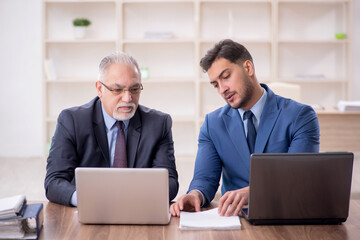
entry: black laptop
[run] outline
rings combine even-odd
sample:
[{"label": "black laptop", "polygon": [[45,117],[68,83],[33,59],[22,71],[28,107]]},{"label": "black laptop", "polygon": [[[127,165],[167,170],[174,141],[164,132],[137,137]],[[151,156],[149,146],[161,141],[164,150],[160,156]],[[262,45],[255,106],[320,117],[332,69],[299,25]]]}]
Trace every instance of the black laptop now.
[{"label": "black laptop", "polygon": [[347,220],[349,209],[353,163],[354,153],[287,153],[269,154],[265,153],[263,154],[252,154],[251,159],[250,182],[249,204],[247,209],[243,209],[243,215],[250,223],[259,225],[268,224],[339,224]]}]

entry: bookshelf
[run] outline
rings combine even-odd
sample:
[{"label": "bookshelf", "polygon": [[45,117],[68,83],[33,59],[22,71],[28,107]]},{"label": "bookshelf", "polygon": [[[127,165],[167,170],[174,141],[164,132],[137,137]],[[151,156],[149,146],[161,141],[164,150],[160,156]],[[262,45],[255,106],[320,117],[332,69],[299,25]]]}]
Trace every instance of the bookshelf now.
[{"label": "bookshelf", "polygon": [[[99,61],[106,55],[117,50],[125,51],[136,58],[141,67],[149,68],[149,78],[143,80],[144,89],[140,98],[140,104],[169,113],[173,119],[173,132],[176,158],[192,158],[196,155],[198,133],[206,113],[224,105],[224,101],[211,86],[199,66],[200,59],[215,43],[224,38],[230,38],[245,45],[253,55],[257,76],[260,82],[268,83],[275,82],[293,83],[301,86],[301,101],[308,104],[318,104],[324,107],[334,107],[339,100],[348,100],[349,96],[351,64],[351,0],[321,0],[317,1],[301,0],[225,0],[52,0],[43,0],[43,61],[51,59],[56,73],[56,79],[48,79],[44,69],[43,86],[43,99],[44,153],[47,154],[47,148],[54,131],[58,114],[65,108],[86,103],[96,96],[95,84]],[[85,39],[74,39],[72,21],[76,17],[86,17],[92,21]],[[333,35],[337,32],[347,33],[347,38],[339,40]]]}]

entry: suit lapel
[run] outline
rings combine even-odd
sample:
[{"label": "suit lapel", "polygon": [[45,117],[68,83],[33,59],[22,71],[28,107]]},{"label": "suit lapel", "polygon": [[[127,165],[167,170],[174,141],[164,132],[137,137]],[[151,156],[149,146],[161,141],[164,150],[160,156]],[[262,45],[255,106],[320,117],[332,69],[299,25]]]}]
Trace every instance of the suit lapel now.
[{"label": "suit lapel", "polygon": [[281,111],[277,106],[276,95],[264,84],[261,85],[267,90],[268,94],[268,96],[262,113],[261,116],[260,124],[257,131],[258,133],[256,139],[255,148],[254,152],[258,153],[262,153],[264,150],[267,143],[269,137],[274,127],[279,115]]},{"label": "suit lapel", "polygon": [[[243,160],[248,158],[241,157],[242,156],[249,156],[250,154],[247,142],[245,136],[243,123],[239,114],[238,110],[230,108],[229,106],[228,110],[223,116],[224,123],[226,127],[227,131],[228,134],[233,143],[241,159]],[[249,161],[244,161],[245,164],[249,169],[250,165]]]},{"label": "suit lapel", "polygon": [[141,126],[142,126],[141,122],[140,111],[141,106],[138,106],[138,108],[134,116],[130,119],[127,136],[127,149],[128,167],[133,168],[135,167],[135,163],[136,155],[140,138]]},{"label": "suit lapel", "polygon": [[108,145],[108,141],[106,136],[106,132],[105,125],[102,112],[101,102],[98,98],[96,105],[95,103],[94,118],[93,116],[94,122],[93,120],[94,126],[94,132],[96,140],[102,152],[103,156],[107,163],[110,168],[110,162]]}]

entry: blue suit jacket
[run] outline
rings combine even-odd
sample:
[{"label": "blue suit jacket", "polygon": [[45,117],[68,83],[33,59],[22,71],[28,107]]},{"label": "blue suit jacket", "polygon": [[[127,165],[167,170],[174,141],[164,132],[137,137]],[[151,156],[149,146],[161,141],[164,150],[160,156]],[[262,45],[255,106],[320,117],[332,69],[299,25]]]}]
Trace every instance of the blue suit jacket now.
[{"label": "blue suit jacket", "polygon": [[[103,117],[100,98],[96,97],[91,101],[84,105],[67,109],[62,111],[59,116],[55,133],[52,139],[52,144],[47,162],[47,171],[45,179],[45,188],[47,198],[51,201],[65,205],[70,205],[71,196],[75,190],[75,182],[74,171],[76,167],[110,167],[110,162],[108,142],[106,135],[106,129]],[[166,168],[169,172],[169,200],[172,200],[177,195],[178,189],[178,176],[175,165],[174,150],[171,127],[172,123],[170,115],[139,105],[134,116],[130,120],[128,128],[127,145],[128,163],[128,167],[133,168]]]},{"label": "blue suit jacket", "polygon": [[[195,164],[194,176],[188,191],[196,189],[201,191],[204,195],[207,203],[213,199],[219,185],[219,181],[222,173],[223,180],[222,189],[222,194],[229,191],[249,186],[250,154],[245,135],[243,123],[238,110],[227,105],[207,115],[203,124],[200,130],[198,146],[198,151]],[[319,126],[317,116],[315,112],[311,107],[283,97],[274,94],[265,84],[260,84],[267,90],[268,94],[266,102],[263,110],[258,128],[254,152],[259,153],[305,152],[319,152]]]}]

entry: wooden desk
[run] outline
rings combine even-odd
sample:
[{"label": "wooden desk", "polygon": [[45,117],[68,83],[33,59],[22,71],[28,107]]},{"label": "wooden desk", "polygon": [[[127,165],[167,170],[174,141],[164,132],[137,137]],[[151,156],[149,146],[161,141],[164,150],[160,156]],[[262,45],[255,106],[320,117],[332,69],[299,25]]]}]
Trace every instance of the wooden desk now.
[{"label": "wooden desk", "polygon": [[334,109],[327,109],[329,110],[317,111],[317,115],[319,120],[320,130],[320,151],[345,151],[360,152],[360,112],[340,112]]},{"label": "wooden desk", "polygon": [[220,231],[211,230],[199,231],[182,231],[178,228],[179,222],[179,218],[171,218],[170,225],[160,226],[138,225],[84,225],[78,222],[77,212],[77,208],[67,207],[53,203],[46,203],[44,214],[44,226],[40,234],[40,239],[99,239],[103,240],[108,239],[128,239],[135,240],[142,239],[159,240],[184,239],[189,240],[194,239],[198,240],[205,239],[219,239],[223,240],[238,239],[350,239],[359,239],[360,233],[360,200],[351,200],[350,207],[350,212],[348,220],[343,225],[290,225],[268,226],[254,226],[249,224],[245,219],[241,219],[242,226],[242,230]]}]

